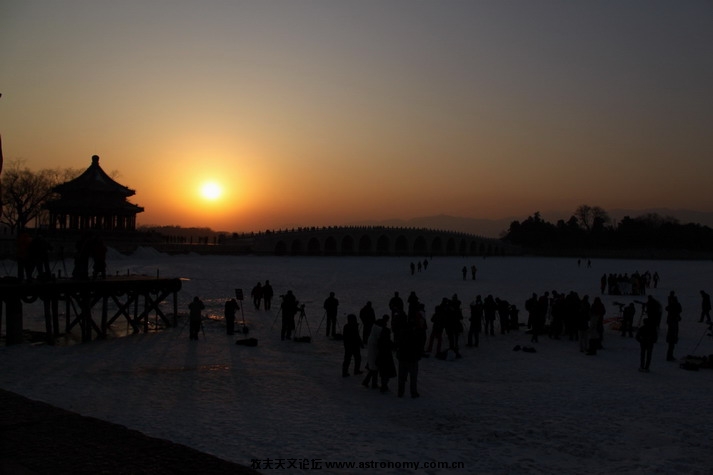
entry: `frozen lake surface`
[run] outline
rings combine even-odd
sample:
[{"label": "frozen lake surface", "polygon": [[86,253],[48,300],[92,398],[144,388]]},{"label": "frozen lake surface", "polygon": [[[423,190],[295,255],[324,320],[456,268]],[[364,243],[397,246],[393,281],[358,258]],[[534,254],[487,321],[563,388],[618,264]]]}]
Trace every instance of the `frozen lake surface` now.
[{"label": "frozen lake surface", "polygon": [[[521,309],[520,321],[527,321],[523,303],[534,292],[570,292],[599,296],[599,280],[604,273],[659,272],[662,282],[649,292],[665,304],[668,293],[675,290],[684,309],[676,356],[713,354],[713,342],[700,318],[700,290],[712,291],[713,261],[593,260],[591,268],[576,265],[578,260],[528,257],[480,258],[436,257],[425,271],[410,275],[410,258],[353,257],[349,258],[165,255],[144,248],[130,257],[110,251],[108,271],[185,278],[179,297],[179,312],[184,312],[194,295],[206,302],[205,334],[196,342],[189,341],[183,313],[178,328],[70,346],[23,345],[0,348],[0,388],[73,411],[128,426],[152,436],[169,439],[250,467],[253,460],[265,472],[306,473],[311,469],[264,469],[266,459],[309,460],[321,464],[321,473],[352,473],[357,470],[327,468],[332,462],[374,463],[380,473],[412,473],[405,463],[418,463],[424,473],[711,473],[710,436],[713,420],[709,409],[713,387],[713,370],[687,371],[665,360],[664,325],[649,374],[638,373],[639,344],[607,328],[603,348],[595,357],[580,353],[577,342],[544,338],[534,345],[523,331],[481,338],[480,348],[462,348],[463,359],[448,362],[431,357],[420,361],[419,399],[395,397],[396,380],[387,395],[362,387],[360,377],[341,377],[342,343],[325,337],[322,303],[332,290],[340,301],[339,328],[368,301],[372,301],[378,316],[387,312],[388,301],[396,290],[405,298],[413,290],[425,304],[428,319],[441,299],[457,293],[465,306],[478,295],[504,298]],[[269,278],[278,296],[291,289],[306,306],[306,320],[301,333],[313,335],[311,344],[280,340],[277,297],[271,311],[257,310],[245,300],[243,314],[258,347],[235,346],[236,337],[225,335],[223,304],[239,287],[247,296],[254,285]],[[608,318],[619,314],[615,302],[642,300],[641,296],[603,296]],[[462,279],[461,267],[477,265],[477,281]],[[44,328],[41,320],[27,314],[25,327]],[[514,345],[535,346],[536,354],[513,350]],[[424,464],[451,464],[449,469],[424,468]]]}]

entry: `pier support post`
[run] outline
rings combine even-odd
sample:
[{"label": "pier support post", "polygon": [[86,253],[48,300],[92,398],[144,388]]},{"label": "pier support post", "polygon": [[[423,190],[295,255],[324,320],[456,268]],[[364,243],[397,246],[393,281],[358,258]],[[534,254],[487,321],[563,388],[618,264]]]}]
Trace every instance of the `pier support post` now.
[{"label": "pier support post", "polygon": [[6,345],[19,344],[23,342],[23,306],[20,298],[10,297],[5,300],[6,316]]}]

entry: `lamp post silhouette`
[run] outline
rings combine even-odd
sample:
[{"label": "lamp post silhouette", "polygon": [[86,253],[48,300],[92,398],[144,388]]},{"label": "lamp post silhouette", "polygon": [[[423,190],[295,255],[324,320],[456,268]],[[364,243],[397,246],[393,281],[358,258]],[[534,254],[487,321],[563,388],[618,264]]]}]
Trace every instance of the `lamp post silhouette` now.
[{"label": "lamp post silhouette", "polygon": [[[0,176],[1,178],[1,174],[3,165],[2,142],[2,138],[0,133]],[[1,183],[0,185],[0,214],[2,214],[2,197],[1,193],[2,189],[1,188]],[[1,99],[2,95],[0,92],[0,97]]]}]

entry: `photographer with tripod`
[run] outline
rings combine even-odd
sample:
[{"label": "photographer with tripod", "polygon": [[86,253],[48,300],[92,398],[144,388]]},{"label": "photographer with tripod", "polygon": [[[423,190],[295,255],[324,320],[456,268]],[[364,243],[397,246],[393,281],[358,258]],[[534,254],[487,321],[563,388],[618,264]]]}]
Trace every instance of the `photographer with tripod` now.
[{"label": "photographer with tripod", "polygon": [[620,307],[620,313],[622,313],[622,318],[620,330],[621,330],[621,336],[624,337],[628,334],[629,337],[633,337],[633,321],[635,316],[636,310],[633,301],[624,308]]},{"label": "photographer with tripod", "polygon": [[282,317],[281,340],[290,339],[292,338],[292,333],[295,328],[295,322],[294,318],[298,308],[298,302],[291,290],[289,290],[285,295],[281,296],[282,301],[281,304]]}]

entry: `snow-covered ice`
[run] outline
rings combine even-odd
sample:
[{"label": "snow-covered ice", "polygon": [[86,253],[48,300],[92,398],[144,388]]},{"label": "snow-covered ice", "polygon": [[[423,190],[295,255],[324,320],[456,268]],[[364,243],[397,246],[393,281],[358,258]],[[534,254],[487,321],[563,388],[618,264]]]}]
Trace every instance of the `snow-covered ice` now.
[{"label": "snow-covered ice", "polygon": [[[266,459],[320,460],[320,473],[358,473],[360,469],[329,469],[326,462],[372,463],[378,473],[414,473],[399,464],[419,462],[421,473],[708,473],[713,470],[711,400],[713,396],[713,370],[687,371],[665,360],[664,323],[650,373],[638,373],[639,344],[609,329],[605,333],[603,350],[593,357],[580,353],[576,341],[541,339],[533,345],[523,331],[481,338],[480,348],[462,348],[463,359],[448,362],[431,357],[420,361],[419,399],[395,397],[396,380],[387,395],[361,386],[361,377],[341,377],[342,343],[325,338],[322,303],[332,290],[340,301],[339,327],[369,299],[380,317],[395,289],[405,298],[413,290],[426,305],[428,318],[441,299],[457,292],[465,307],[478,294],[504,298],[521,308],[521,321],[525,321],[524,302],[532,293],[577,291],[581,295],[598,296],[601,274],[658,271],[662,282],[650,292],[664,303],[669,292],[675,290],[684,310],[676,356],[713,354],[713,340],[699,321],[701,289],[711,292],[713,261],[650,261],[593,259],[591,268],[577,266],[577,259],[522,257],[435,257],[426,271],[410,275],[408,257],[355,257],[351,258],[165,255],[144,248],[129,257],[110,251],[108,271],[185,278],[178,302],[182,316],[178,328],[83,344],[48,346],[20,345],[0,348],[0,387],[72,411],[118,423],[156,437],[172,440],[244,465],[260,459],[263,473],[307,473],[313,469],[262,468]],[[255,310],[248,298],[243,306],[250,337],[259,339],[257,348],[234,345],[237,337],[225,335],[223,304],[240,287],[248,297],[252,286],[269,278],[278,296],[291,289],[306,308],[307,321],[301,333],[313,335],[311,344],[279,340],[278,297],[271,312]],[[184,326],[187,305],[195,294],[206,302],[205,336],[192,343]],[[614,302],[628,302],[642,297],[604,295],[608,318],[619,314]],[[478,281],[463,280],[459,269],[476,264]],[[456,464],[461,468],[422,468],[425,462]],[[41,321],[26,314],[25,327],[43,328]],[[536,354],[512,350],[517,345],[536,346]],[[120,333],[126,323],[119,319],[114,325]]]}]

